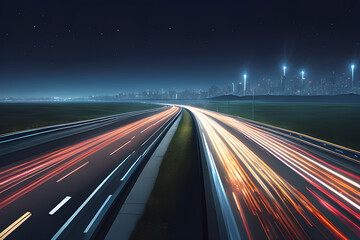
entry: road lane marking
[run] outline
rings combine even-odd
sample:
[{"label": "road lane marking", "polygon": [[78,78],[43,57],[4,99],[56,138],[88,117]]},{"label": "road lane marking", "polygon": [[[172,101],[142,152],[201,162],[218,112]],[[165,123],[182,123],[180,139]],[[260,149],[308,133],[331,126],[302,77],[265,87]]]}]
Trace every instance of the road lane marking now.
[{"label": "road lane marking", "polygon": [[130,139],[132,140],[136,137],[134,136]]},{"label": "road lane marking", "polygon": [[61,181],[70,175],[78,170],[90,162],[87,162],[85,163],[79,167],[67,174],[58,180],[56,181],[59,182]]},{"label": "road lane marking", "polygon": [[128,175],[131,170],[139,160],[142,156],[141,154],[138,158],[129,169],[121,179],[121,181],[123,181],[127,175]]},{"label": "road lane marking", "polygon": [[[135,150],[127,157],[110,173],[100,184],[91,194],[82,204],[73,214],[64,224],[56,233],[51,239],[51,240],[55,240],[59,238],[62,233],[69,225],[79,213],[86,205],[91,199],[99,190],[108,180],[128,159],[129,158],[135,153]],[[157,130],[153,133],[151,137],[147,139],[147,141],[163,127],[171,118],[170,118]],[[140,155],[139,157],[129,170],[132,168],[141,157]],[[129,171],[128,171],[123,178],[127,175]],[[123,180],[122,178],[121,182]],[[145,144],[144,142],[143,145]]]},{"label": "road lane marking", "polygon": [[131,140],[129,141],[128,142],[124,144],[120,147],[111,153],[110,155],[112,155],[118,151],[131,142]]},{"label": "road lane marking", "polygon": [[50,215],[52,215],[58,211],[65,203],[71,199],[71,198],[70,196],[66,196],[62,201],[49,212]]},{"label": "road lane marking", "polygon": [[27,212],[23,215],[13,223],[0,233],[0,240],[3,240],[10,234],[15,230],[24,222],[32,215],[30,212]]},{"label": "road lane marking", "polygon": [[97,218],[112,196],[113,195],[109,195],[105,201],[95,215],[89,224],[84,231],[84,233],[87,233]]},{"label": "road lane marking", "polygon": [[[166,128],[162,130],[162,131],[151,144],[144,152],[142,155],[146,155],[148,151],[157,140],[166,129]],[[151,137],[160,130],[170,119],[168,120],[155,132],[140,146],[142,146],[151,138],[153,138]]]},{"label": "road lane marking", "polygon": [[142,133],[148,130],[151,126],[150,126],[145,129],[140,132]]},{"label": "road lane marking", "polygon": [[158,129],[158,130],[151,135],[141,146],[145,145],[157,132],[162,126]]},{"label": "road lane marking", "polygon": [[54,240],[58,239],[61,234],[73,220],[86,205],[91,199],[99,190],[108,180],[122,165],[122,164],[126,162],[126,161],[131,155],[131,154],[126,158],[109,174],[98,186],[90,195],[82,204],[73,214],[64,224],[58,231],[51,239],[52,240]]},{"label": "road lane marking", "polygon": [[[161,135],[166,129],[167,128],[163,129],[163,130],[156,138],[151,144],[145,151],[142,155],[146,155],[149,150],[152,146],[158,139]],[[163,124],[161,127],[162,129]],[[156,130],[155,134],[157,132]]]},{"label": "road lane marking", "polygon": [[170,118],[160,126],[161,127],[157,129],[144,143],[143,142],[141,146],[145,145],[160,129],[169,121],[170,121],[171,118]]}]

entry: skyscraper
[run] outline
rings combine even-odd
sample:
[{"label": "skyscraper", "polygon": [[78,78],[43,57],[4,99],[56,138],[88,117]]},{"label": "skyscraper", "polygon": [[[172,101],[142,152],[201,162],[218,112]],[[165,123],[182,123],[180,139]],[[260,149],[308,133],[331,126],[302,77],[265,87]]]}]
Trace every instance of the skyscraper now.
[{"label": "skyscraper", "polygon": [[283,75],[281,77],[280,89],[282,93],[285,91],[286,77],[287,76]]}]

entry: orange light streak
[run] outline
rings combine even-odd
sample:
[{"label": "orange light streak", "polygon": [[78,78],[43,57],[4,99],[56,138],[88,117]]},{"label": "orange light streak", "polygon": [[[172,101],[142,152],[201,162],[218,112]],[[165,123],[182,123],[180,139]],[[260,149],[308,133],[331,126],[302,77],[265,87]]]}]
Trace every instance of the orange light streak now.
[{"label": "orange light streak", "polygon": [[[145,118],[98,136],[44,155],[24,163],[18,164],[7,169],[1,170],[0,175],[0,194],[2,195],[7,194],[0,199],[0,210],[17,199],[76,164],[82,164],[81,162],[86,158],[115,142],[129,135],[129,134],[134,135],[134,132],[139,131],[149,125],[152,127],[160,123],[164,122],[178,112],[180,108],[172,107],[164,111],[149,117]],[[17,189],[15,188],[24,182],[26,184]]]},{"label": "orange light streak", "polygon": [[213,154],[218,159],[217,163],[223,170],[225,177],[231,185],[232,192],[227,194],[233,197],[249,239],[251,237],[247,219],[247,215],[242,206],[246,206],[250,213],[257,218],[267,238],[272,239],[284,238],[289,239],[306,239],[310,238],[298,220],[299,215],[310,227],[321,226],[338,239],[347,239],[346,235],[326,217],[301,193],[292,185],[272,169],[265,160],[261,159],[241,141],[230,132],[217,122],[219,122],[242,134],[279,160],[303,178],[314,187],[333,196],[333,200],[351,215],[357,218],[359,217],[360,193],[360,185],[358,181],[358,176],[332,165],[302,149],[283,139],[264,130],[233,118],[209,111],[192,107],[187,107],[195,116],[203,132],[209,140]]}]

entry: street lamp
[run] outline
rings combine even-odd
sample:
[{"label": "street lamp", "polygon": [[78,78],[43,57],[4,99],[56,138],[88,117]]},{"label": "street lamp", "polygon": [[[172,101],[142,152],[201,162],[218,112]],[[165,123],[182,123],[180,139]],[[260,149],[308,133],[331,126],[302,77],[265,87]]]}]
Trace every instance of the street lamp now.
[{"label": "street lamp", "polygon": [[245,74],[244,74],[244,96],[246,91],[247,75]]},{"label": "street lamp", "polygon": [[284,75],[285,77],[286,71],[286,66],[283,66]]},{"label": "street lamp", "polygon": [[304,80],[304,70],[303,72],[302,70],[301,75],[302,80]]},{"label": "street lamp", "polygon": [[351,65],[352,77],[352,90],[354,86],[354,73],[355,65],[353,64]]}]

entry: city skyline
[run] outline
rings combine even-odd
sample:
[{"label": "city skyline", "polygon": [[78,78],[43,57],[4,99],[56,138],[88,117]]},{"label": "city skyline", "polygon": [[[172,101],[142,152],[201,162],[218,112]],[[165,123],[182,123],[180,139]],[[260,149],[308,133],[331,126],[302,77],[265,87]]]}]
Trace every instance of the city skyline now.
[{"label": "city skyline", "polygon": [[[10,96],[0,96],[0,99],[18,98],[23,99],[39,98],[66,99],[111,96],[123,96],[120,98],[135,99],[157,98],[162,99],[175,99],[175,95],[168,92],[175,92],[183,95],[187,92],[197,92],[196,96],[192,98],[198,99],[230,94],[241,96],[250,95],[251,89],[255,89],[255,95],[334,95],[351,93],[360,94],[360,82],[357,77],[356,67],[355,64],[351,64],[348,72],[340,72],[330,71],[319,78],[314,78],[311,73],[304,70],[294,71],[289,70],[289,67],[284,65],[279,73],[280,76],[273,78],[266,76],[256,79],[250,75],[250,79],[247,73],[240,75],[238,80],[229,81],[217,84],[210,84],[199,87],[183,86],[179,88],[175,87],[169,87],[165,84],[160,87],[150,87],[145,85],[140,88],[135,89],[113,89],[112,93],[104,94],[91,94],[66,96],[59,94],[54,95],[38,96],[34,95],[28,96]],[[211,94],[211,88],[217,87],[216,94]],[[188,95],[186,98],[191,99]],[[243,84],[246,80],[246,85]]]}]

